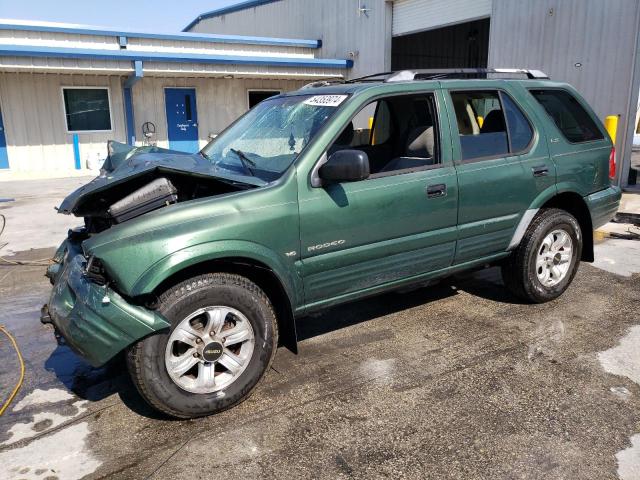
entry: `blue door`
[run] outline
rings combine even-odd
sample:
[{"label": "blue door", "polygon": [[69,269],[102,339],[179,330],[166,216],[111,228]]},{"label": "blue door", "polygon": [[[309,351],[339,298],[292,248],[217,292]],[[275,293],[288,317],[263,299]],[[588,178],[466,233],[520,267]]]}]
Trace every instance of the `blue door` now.
[{"label": "blue door", "polygon": [[6,144],[6,140],[1,109],[0,112],[0,169],[8,169],[9,165]]},{"label": "blue door", "polygon": [[166,115],[168,128],[169,149],[181,151],[192,153],[199,151],[197,116],[196,103],[196,91],[192,88],[165,88]]}]

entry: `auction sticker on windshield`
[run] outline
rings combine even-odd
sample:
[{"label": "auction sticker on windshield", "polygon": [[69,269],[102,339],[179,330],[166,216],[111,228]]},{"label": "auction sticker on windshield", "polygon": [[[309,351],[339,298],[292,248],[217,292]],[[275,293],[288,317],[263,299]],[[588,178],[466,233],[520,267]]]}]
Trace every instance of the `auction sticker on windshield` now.
[{"label": "auction sticker on windshield", "polygon": [[312,97],[311,97],[303,102],[304,104],[314,106],[338,107],[348,96],[346,95],[317,95]]}]

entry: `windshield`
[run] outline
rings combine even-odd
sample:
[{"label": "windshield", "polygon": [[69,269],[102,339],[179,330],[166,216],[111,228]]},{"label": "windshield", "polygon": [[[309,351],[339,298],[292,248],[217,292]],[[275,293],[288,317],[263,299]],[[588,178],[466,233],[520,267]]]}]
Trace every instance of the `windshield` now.
[{"label": "windshield", "polygon": [[247,113],[205,147],[201,153],[217,168],[228,170],[234,173],[256,177],[268,182],[275,180],[292,164],[303,149],[313,138],[346,98],[348,95],[300,95],[302,96],[277,97],[263,101]]}]

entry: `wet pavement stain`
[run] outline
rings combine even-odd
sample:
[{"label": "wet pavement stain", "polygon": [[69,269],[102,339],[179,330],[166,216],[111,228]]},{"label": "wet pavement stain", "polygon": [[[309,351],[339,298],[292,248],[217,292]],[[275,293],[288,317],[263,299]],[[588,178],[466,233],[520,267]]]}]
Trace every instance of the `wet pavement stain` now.
[{"label": "wet pavement stain", "polygon": [[[39,324],[38,313],[50,290],[40,270],[15,270],[0,285],[0,321],[15,334],[28,363],[26,383],[12,409],[0,419],[0,442],[11,441],[10,428],[28,423],[34,436],[0,446],[0,478],[184,478],[201,478],[215,471],[216,475],[273,478],[542,478],[630,479],[624,468],[633,473],[640,428],[640,387],[627,377],[607,373],[600,365],[599,353],[615,349],[638,322],[637,305],[640,282],[638,275],[622,277],[583,264],[572,286],[561,299],[544,305],[522,305],[505,292],[496,269],[459,276],[425,288],[403,293],[394,293],[335,308],[298,322],[302,340],[298,357],[281,348],[264,383],[248,401],[217,416],[191,421],[171,421],[147,408],[128,381],[122,362],[94,370],[65,347],[56,346],[51,332]],[[11,359],[0,365],[0,385],[11,385],[16,376]],[[56,460],[72,452],[84,461],[70,474]],[[43,420],[64,417],[64,422],[36,431]],[[11,351],[0,343],[1,358],[10,359]],[[63,442],[68,446],[63,453],[54,449]]]}]

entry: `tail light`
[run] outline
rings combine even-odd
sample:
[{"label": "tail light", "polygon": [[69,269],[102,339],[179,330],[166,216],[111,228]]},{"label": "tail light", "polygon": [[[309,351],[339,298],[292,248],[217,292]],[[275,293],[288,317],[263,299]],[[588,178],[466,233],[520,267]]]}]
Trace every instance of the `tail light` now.
[{"label": "tail light", "polygon": [[609,158],[609,178],[613,180],[615,178],[616,174],[616,170],[615,151],[615,146],[612,146]]}]

